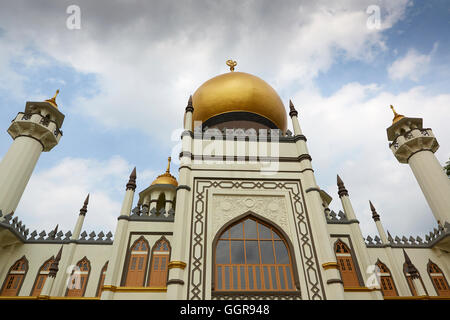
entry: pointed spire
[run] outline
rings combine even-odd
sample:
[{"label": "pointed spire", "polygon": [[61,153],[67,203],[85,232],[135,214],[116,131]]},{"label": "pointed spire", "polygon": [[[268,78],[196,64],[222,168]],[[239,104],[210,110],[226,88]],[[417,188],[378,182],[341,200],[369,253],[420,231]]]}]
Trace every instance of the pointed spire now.
[{"label": "pointed spire", "polygon": [[337,174],[337,178],[338,194],[341,199],[344,196],[348,196],[348,192],[346,188],[345,187],[344,183],[341,178]]},{"label": "pointed spire", "polygon": [[192,95],[190,95],[187,106],[186,107],[185,111],[188,112],[192,112],[194,111],[192,99]]},{"label": "pointed spire", "polygon": [[55,259],[53,260],[51,265],[49,269],[49,273],[48,276],[54,278],[55,278],[57,273],[59,269],[59,262],[61,258],[63,246],[62,245]]},{"label": "pointed spire", "polygon": [[130,189],[134,191],[136,188],[136,176],[137,178],[136,171],[136,167],[135,167],[132,172],[129,178],[129,180],[126,186],[126,190],[128,190]]},{"label": "pointed spire", "polygon": [[419,274],[417,269],[416,268],[412,263],[410,259],[405,250],[406,249],[402,249],[404,254],[405,261],[407,265],[406,272],[409,273],[412,279],[419,278]]},{"label": "pointed spire", "polygon": [[289,100],[289,106],[290,110],[289,114],[291,116],[289,117],[298,116],[298,113],[293,104],[291,100]]},{"label": "pointed spire", "polygon": [[51,238],[52,239],[55,239],[58,229],[58,223],[55,228],[51,233],[50,239]]},{"label": "pointed spire", "polygon": [[82,215],[85,216],[87,212],[87,206],[89,202],[89,198],[90,194],[88,194],[84,202],[84,204],[82,208],[80,210],[80,214],[78,215]]},{"label": "pointed spire", "polygon": [[404,119],[404,115],[398,114],[392,105],[390,105],[390,107],[392,110],[394,114],[394,117],[392,122],[393,124],[402,119],[403,117]]},{"label": "pointed spire", "polygon": [[369,199],[370,208],[372,212],[372,217],[375,222],[380,220],[380,217],[376,211],[376,210],[371,201]]}]

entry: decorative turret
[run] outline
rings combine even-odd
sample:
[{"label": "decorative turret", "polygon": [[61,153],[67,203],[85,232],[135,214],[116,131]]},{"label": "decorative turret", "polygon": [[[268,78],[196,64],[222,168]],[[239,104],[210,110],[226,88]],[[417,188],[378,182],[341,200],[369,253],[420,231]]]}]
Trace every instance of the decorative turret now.
[{"label": "decorative turret", "polygon": [[15,211],[42,151],[47,152],[57,145],[62,135],[61,127],[65,117],[58,109],[56,102],[56,97],[59,92],[59,89],[53,97],[42,102],[26,102],[25,111],[19,112],[10,125],[8,132],[14,141],[6,154],[0,163],[0,210],[7,214]]},{"label": "decorative turret", "polygon": [[393,124],[387,130],[387,137],[390,142],[389,146],[397,160],[401,163],[405,163],[409,164],[436,219],[442,227],[446,221],[450,221],[450,181],[442,169],[441,165],[434,155],[439,145],[430,128],[423,128],[422,119],[406,117],[397,113],[391,105],[394,115]]}]

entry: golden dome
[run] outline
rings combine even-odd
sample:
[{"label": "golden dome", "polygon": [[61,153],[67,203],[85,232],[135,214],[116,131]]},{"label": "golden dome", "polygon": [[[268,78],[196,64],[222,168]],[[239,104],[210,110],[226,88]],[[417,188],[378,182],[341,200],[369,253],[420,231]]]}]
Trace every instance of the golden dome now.
[{"label": "golden dome", "polygon": [[196,91],[193,96],[193,121],[202,121],[202,123],[215,116],[233,112],[246,112],[255,114],[263,117],[269,120],[277,127],[284,132],[287,130],[287,118],[285,108],[278,94],[270,85],[260,78],[250,74],[242,72],[231,72],[219,75],[203,83]]},{"label": "golden dome", "polygon": [[178,186],[178,183],[175,177],[170,174],[170,167],[171,157],[169,157],[168,160],[168,165],[167,169],[165,173],[160,175],[153,181],[151,185],[164,184],[168,184],[172,185],[176,187]]}]

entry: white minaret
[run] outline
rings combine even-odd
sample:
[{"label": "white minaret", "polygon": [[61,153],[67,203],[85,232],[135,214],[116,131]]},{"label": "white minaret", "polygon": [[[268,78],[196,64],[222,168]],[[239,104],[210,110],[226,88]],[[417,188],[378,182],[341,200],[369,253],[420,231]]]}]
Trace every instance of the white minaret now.
[{"label": "white minaret", "polygon": [[421,118],[411,118],[397,114],[392,105],[391,107],[394,113],[393,124],[387,130],[388,141],[391,141],[390,148],[399,162],[409,164],[412,171],[436,219],[440,225],[444,226],[445,222],[450,222],[450,181],[444,172],[442,167],[433,153],[440,147],[431,129],[423,127]]},{"label": "white minaret", "polygon": [[54,97],[43,102],[26,102],[25,112],[19,112],[9,127],[8,132],[14,140],[11,146],[6,154],[0,162],[0,208],[5,215],[15,211],[27,184],[30,178],[41,153],[50,151],[53,147],[57,145],[62,135],[61,127],[65,116],[59,111],[55,99],[60,90],[58,90]]}]

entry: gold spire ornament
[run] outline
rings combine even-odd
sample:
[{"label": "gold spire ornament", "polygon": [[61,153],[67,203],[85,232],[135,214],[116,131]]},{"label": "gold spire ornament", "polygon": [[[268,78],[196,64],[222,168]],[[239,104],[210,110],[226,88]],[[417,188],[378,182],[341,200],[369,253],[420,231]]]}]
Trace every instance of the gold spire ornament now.
[{"label": "gold spire ornament", "polygon": [[170,169],[171,157],[168,157],[168,164],[167,168],[166,173],[170,173]]},{"label": "gold spire ornament", "polygon": [[233,72],[235,67],[237,66],[237,62],[233,60],[227,60],[226,63],[230,68],[230,71]]},{"label": "gold spire ornament", "polygon": [[59,89],[57,89],[55,95],[50,99],[45,100],[45,102],[48,102],[49,103],[56,108],[58,108],[58,105],[56,103],[56,98],[59,93]]},{"label": "gold spire ornament", "polygon": [[397,113],[392,105],[390,105],[390,107],[392,110],[394,114],[394,117],[392,122],[393,124],[402,119],[403,117],[404,119],[404,115],[399,114]]},{"label": "gold spire ornament", "polygon": [[173,175],[170,174],[170,171],[171,157],[168,157],[168,163],[167,167],[166,172],[160,175],[153,181],[151,185],[162,184],[170,184],[176,187],[177,185],[178,187],[178,183],[176,179]]}]

